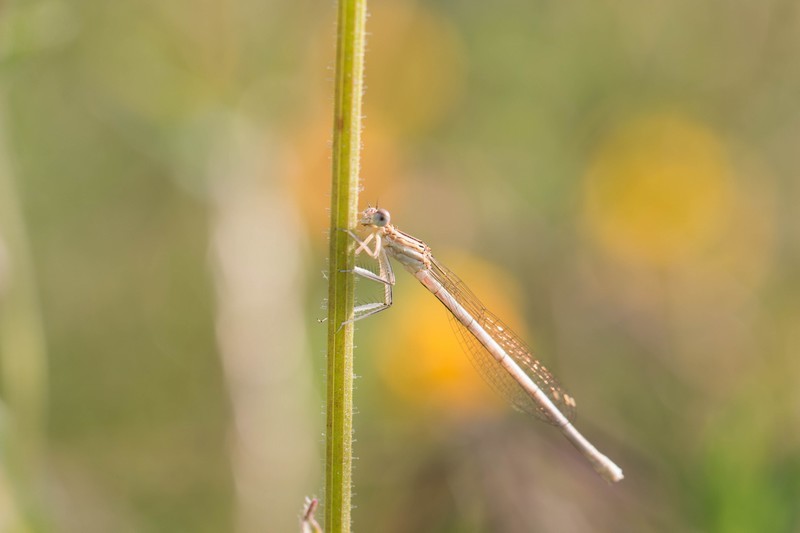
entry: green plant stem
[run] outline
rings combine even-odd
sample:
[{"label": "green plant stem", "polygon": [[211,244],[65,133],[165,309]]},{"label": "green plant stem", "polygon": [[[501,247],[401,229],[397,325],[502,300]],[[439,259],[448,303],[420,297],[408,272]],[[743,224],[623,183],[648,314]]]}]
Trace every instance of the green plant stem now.
[{"label": "green plant stem", "polygon": [[327,387],[325,517],[325,530],[329,533],[350,531],[352,438],[353,338],[353,325],[344,323],[352,318],[354,303],[354,280],[351,271],[354,265],[353,242],[342,229],[354,226],[358,210],[361,99],[363,88],[363,67],[365,43],[366,0],[339,0],[338,13],[333,150],[330,237]]}]

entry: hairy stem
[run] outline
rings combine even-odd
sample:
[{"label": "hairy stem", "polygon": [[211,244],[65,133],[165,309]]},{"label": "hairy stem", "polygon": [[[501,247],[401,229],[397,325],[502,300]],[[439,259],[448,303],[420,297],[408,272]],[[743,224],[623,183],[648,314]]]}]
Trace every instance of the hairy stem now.
[{"label": "hairy stem", "polygon": [[353,337],[353,323],[341,325],[353,317],[354,297],[354,281],[352,271],[354,264],[352,241],[342,229],[352,227],[356,220],[358,206],[361,104],[365,39],[366,0],[339,0],[338,11],[335,96],[333,137],[329,275],[326,446],[325,527],[328,533],[350,531],[352,439]]}]

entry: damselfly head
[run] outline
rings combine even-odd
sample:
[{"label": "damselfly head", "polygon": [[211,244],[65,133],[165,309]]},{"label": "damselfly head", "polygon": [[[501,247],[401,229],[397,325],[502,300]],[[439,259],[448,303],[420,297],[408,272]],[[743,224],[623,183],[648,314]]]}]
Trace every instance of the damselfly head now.
[{"label": "damselfly head", "polygon": [[390,214],[387,209],[370,207],[363,212],[361,223],[363,225],[371,225],[377,227],[384,227],[388,225],[390,221]]}]

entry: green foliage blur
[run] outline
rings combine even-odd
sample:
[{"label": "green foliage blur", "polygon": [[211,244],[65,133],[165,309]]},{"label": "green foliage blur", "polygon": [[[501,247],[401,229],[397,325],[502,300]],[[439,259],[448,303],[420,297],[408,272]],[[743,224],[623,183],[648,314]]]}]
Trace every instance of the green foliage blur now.
[{"label": "green foliage blur", "polygon": [[[388,208],[397,227],[429,242],[435,254],[526,339],[578,402],[577,427],[624,469],[626,480],[610,487],[554,429],[511,410],[477,376],[452,334],[442,307],[398,267],[394,308],[356,325],[354,530],[389,532],[661,531],[788,532],[800,530],[800,132],[800,4],[777,0],[758,2],[478,2],[389,0],[370,3],[361,201]],[[0,7],[0,532],[296,532],[305,496],[321,497],[324,452],[325,305],[335,13],[334,2],[17,0]],[[381,289],[358,283],[359,301],[376,301]]]}]

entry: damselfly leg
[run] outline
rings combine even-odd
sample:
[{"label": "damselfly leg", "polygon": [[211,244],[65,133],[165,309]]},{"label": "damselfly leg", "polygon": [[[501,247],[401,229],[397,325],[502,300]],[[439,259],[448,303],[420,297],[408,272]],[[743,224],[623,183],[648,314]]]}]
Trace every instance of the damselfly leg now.
[{"label": "damselfly leg", "polygon": [[369,280],[384,284],[384,297],[383,302],[376,302],[358,305],[354,310],[354,317],[341,325],[354,322],[388,309],[392,304],[392,289],[395,282],[394,274],[388,257],[382,247],[380,239],[375,239],[374,249],[369,249],[369,243],[376,235],[370,234],[363,240],[351,230],[347,230],[347,234],[359,244],[354,254],[358,257],[363,251],[368,256],[376,260],[378,265],[378,273],[356,265],[351,272],[356,275]]}]

